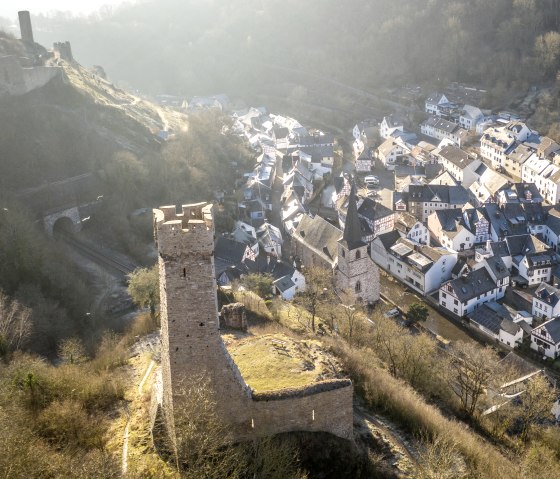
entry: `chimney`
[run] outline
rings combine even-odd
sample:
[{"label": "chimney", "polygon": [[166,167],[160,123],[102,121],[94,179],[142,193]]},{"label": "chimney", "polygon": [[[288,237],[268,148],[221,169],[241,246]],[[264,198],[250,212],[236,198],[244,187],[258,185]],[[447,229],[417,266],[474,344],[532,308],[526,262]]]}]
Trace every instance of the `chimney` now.
[{"label": "chimney", "polygon": [[18,13],[20,28],[21,35],[21,39],[24,43],[32,45],[34,44],[34,41],[30,15],[29,11],[19,11]]}]

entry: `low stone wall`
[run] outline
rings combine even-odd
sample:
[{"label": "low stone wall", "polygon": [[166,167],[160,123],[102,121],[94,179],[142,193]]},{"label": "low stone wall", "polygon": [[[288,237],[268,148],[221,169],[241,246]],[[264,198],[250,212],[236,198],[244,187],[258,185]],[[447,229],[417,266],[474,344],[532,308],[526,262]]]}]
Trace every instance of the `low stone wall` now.
[{"label": "low stone wall", "polygon": [[247,330],[247,323],[245,305],[242,303],[231,303],[223,306],[221,310],[220,315],[224,327],[229,328],[245,331]]}]

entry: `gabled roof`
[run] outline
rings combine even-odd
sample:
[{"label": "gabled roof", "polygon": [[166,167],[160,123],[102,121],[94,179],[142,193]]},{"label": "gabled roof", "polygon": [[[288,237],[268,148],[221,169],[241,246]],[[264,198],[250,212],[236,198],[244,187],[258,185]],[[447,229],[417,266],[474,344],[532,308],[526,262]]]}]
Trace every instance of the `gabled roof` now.
[{"label": "gabled roof", "polygon": [[463,205],[467,203],[469,199],[468,192],[464,187],[460,186],[436,185],[411,185],[409,187],[409,201],[416,202],[426,202],[437,201],[433,198],[439,198],[441,202],[450,204]]},{"label": "gabled roof", "polygon": [[381,234],[376,237],[376,241],[382,242],[381,243],[387,252],[402,236],[401,232],[397,230],[392,230]]},{"label": "gabled roof", "polygon": [[447,283],[453,290],[459,301],[466,302],[478,296],[491,291],[496,288],[496,284],[488,272],[484,267],[480,269],[471,271],[466,275],[462,276]]},{"label": "gabled roof", "polygon": [[387,217],[394,214],[392,210],[368,197],[364,198],[358,209],[358,214],[363,217],[369,220],[373,221]]},{"label": "gabled roof", "polygon": [[560,235],[560,211],[559,211],[555,209],[550,209],[552,210],[549,210],[547,218],[545,223],[548,228],[557,235]]},{"label": "gabled roof", "polygon": [[510,272],[504,262],[500,256],[491,256],[484,260],[486,264],[498,281],[510,276]]},{"label": "gabled roof", "polygon": [[282,293],[290,289],[295,286],[295,284],[291,278],[291,275],[287,275],[278,279],[273,282],[274,286]]},{"label": "gabled roof", "polygon": [[521,328],[518,324],[514,323],[510,313],[505,307],[495,302],[487,302],[476,309],[470,314],[468,316],[471,321],[482,326],[497,335],[501,329],[506,331],[511,334],[516,334]]},{"label": "gabled roof", "polygon": [[533,329],[533,331],[543,328],[547,331],[550,336],[555,344],[560,343],[560,317],[552,319]]},{"label": "gabled roof", "polygon": [[544,302],[551,305],[553,308],[560,300],[560,290],[546,283],[541,283],[538,287],[533,294],[535,297]]},{"label": "gabled roof", "polygon": [[475,159],[462,149],[452,145],[442,147],[438,155],[443,159],[448,161],[459,168],[463,169],[467,167],[473,163]]},{"label": "gabled roof", "polygon": [[336,261],[337,255],[337,244],[342,235],[342,231],[318,215],[312,217],[308,215],[303,215],[293,235],[294,238],[308,247],[324,260],[332,264]]}]

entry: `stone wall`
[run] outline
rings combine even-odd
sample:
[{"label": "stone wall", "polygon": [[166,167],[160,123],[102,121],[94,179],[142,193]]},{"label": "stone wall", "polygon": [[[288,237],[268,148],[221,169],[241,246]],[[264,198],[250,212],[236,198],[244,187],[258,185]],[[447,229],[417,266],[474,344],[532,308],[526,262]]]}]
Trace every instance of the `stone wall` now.
[{"label": "stone wall", "polygon": [[174,437],[174,408],[180,407],[181,387],[187,387],[189,379],[204,374],[210,381],[218,399],[218,411],[224,421],[231,425],[234,439],[238,440],[290,431],[326,431],[348,439],[352,439],[352,386],[350,381],[335,384],[329,383],[321,387],[314,385],[291,394],[268,398],[253,396],[224,345],[219,330],[214,264],[214,229],[211,204],[183,205],[181,213],[176,213],[175,205],[154,210],[154,229],[159,255],[162,356],[162,405],[169,432]]},{"label": "stone wall", "polygon": [[0,95],[4,94],[13,95],[22,95],[45,85],[53,79],[57,77],[62,77],[64,71],[59,67],[46,67],[40,66],[25,68],[21,67],[20,60],[15,56],[6,56],[0,58]]},{"label": "stone wall", "polygon": [[245,305],[242,303],[231,303],[223,306],[221,310],[220,315],[224,327],[246,331],[247,329],[247,323]]}]

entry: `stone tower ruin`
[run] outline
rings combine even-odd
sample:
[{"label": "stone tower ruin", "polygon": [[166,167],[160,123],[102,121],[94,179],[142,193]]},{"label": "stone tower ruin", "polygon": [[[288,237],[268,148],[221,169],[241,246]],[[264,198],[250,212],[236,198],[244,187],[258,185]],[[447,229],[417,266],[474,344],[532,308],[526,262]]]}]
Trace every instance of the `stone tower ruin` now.
[{"label": "stone tower ruin", "polygon": [[177,214],[175,206],[165,206],[154,210],[154,231],[159,257],[162,358],[161,359],[161,381],[156,382],[156,388],[161,388],[152,396],[161,402],[155,406],[162,412],[169,433],[174,435],[174,409],[180,406],[179,389],[190,379],[204,373],[210,381],[216,394],[218,411],[222,419],[230,425],[234,441],[291,431],[326,431],[347,439],[352,439],[352,383],[348,380],[325,381],[301,388],[256,394],[248,387],[222,341],[219,328],[214,262],[214,231],[212,205],[200,203],[182,206],[181,212]]},{"label": "stone tower ruin", "polygon": [[18,14],[20,28],[21,38],[22,41],[27,44],[32,45],[34,44],[34,40],[33,33],[30,16],[30,11],[19,11]]}]

